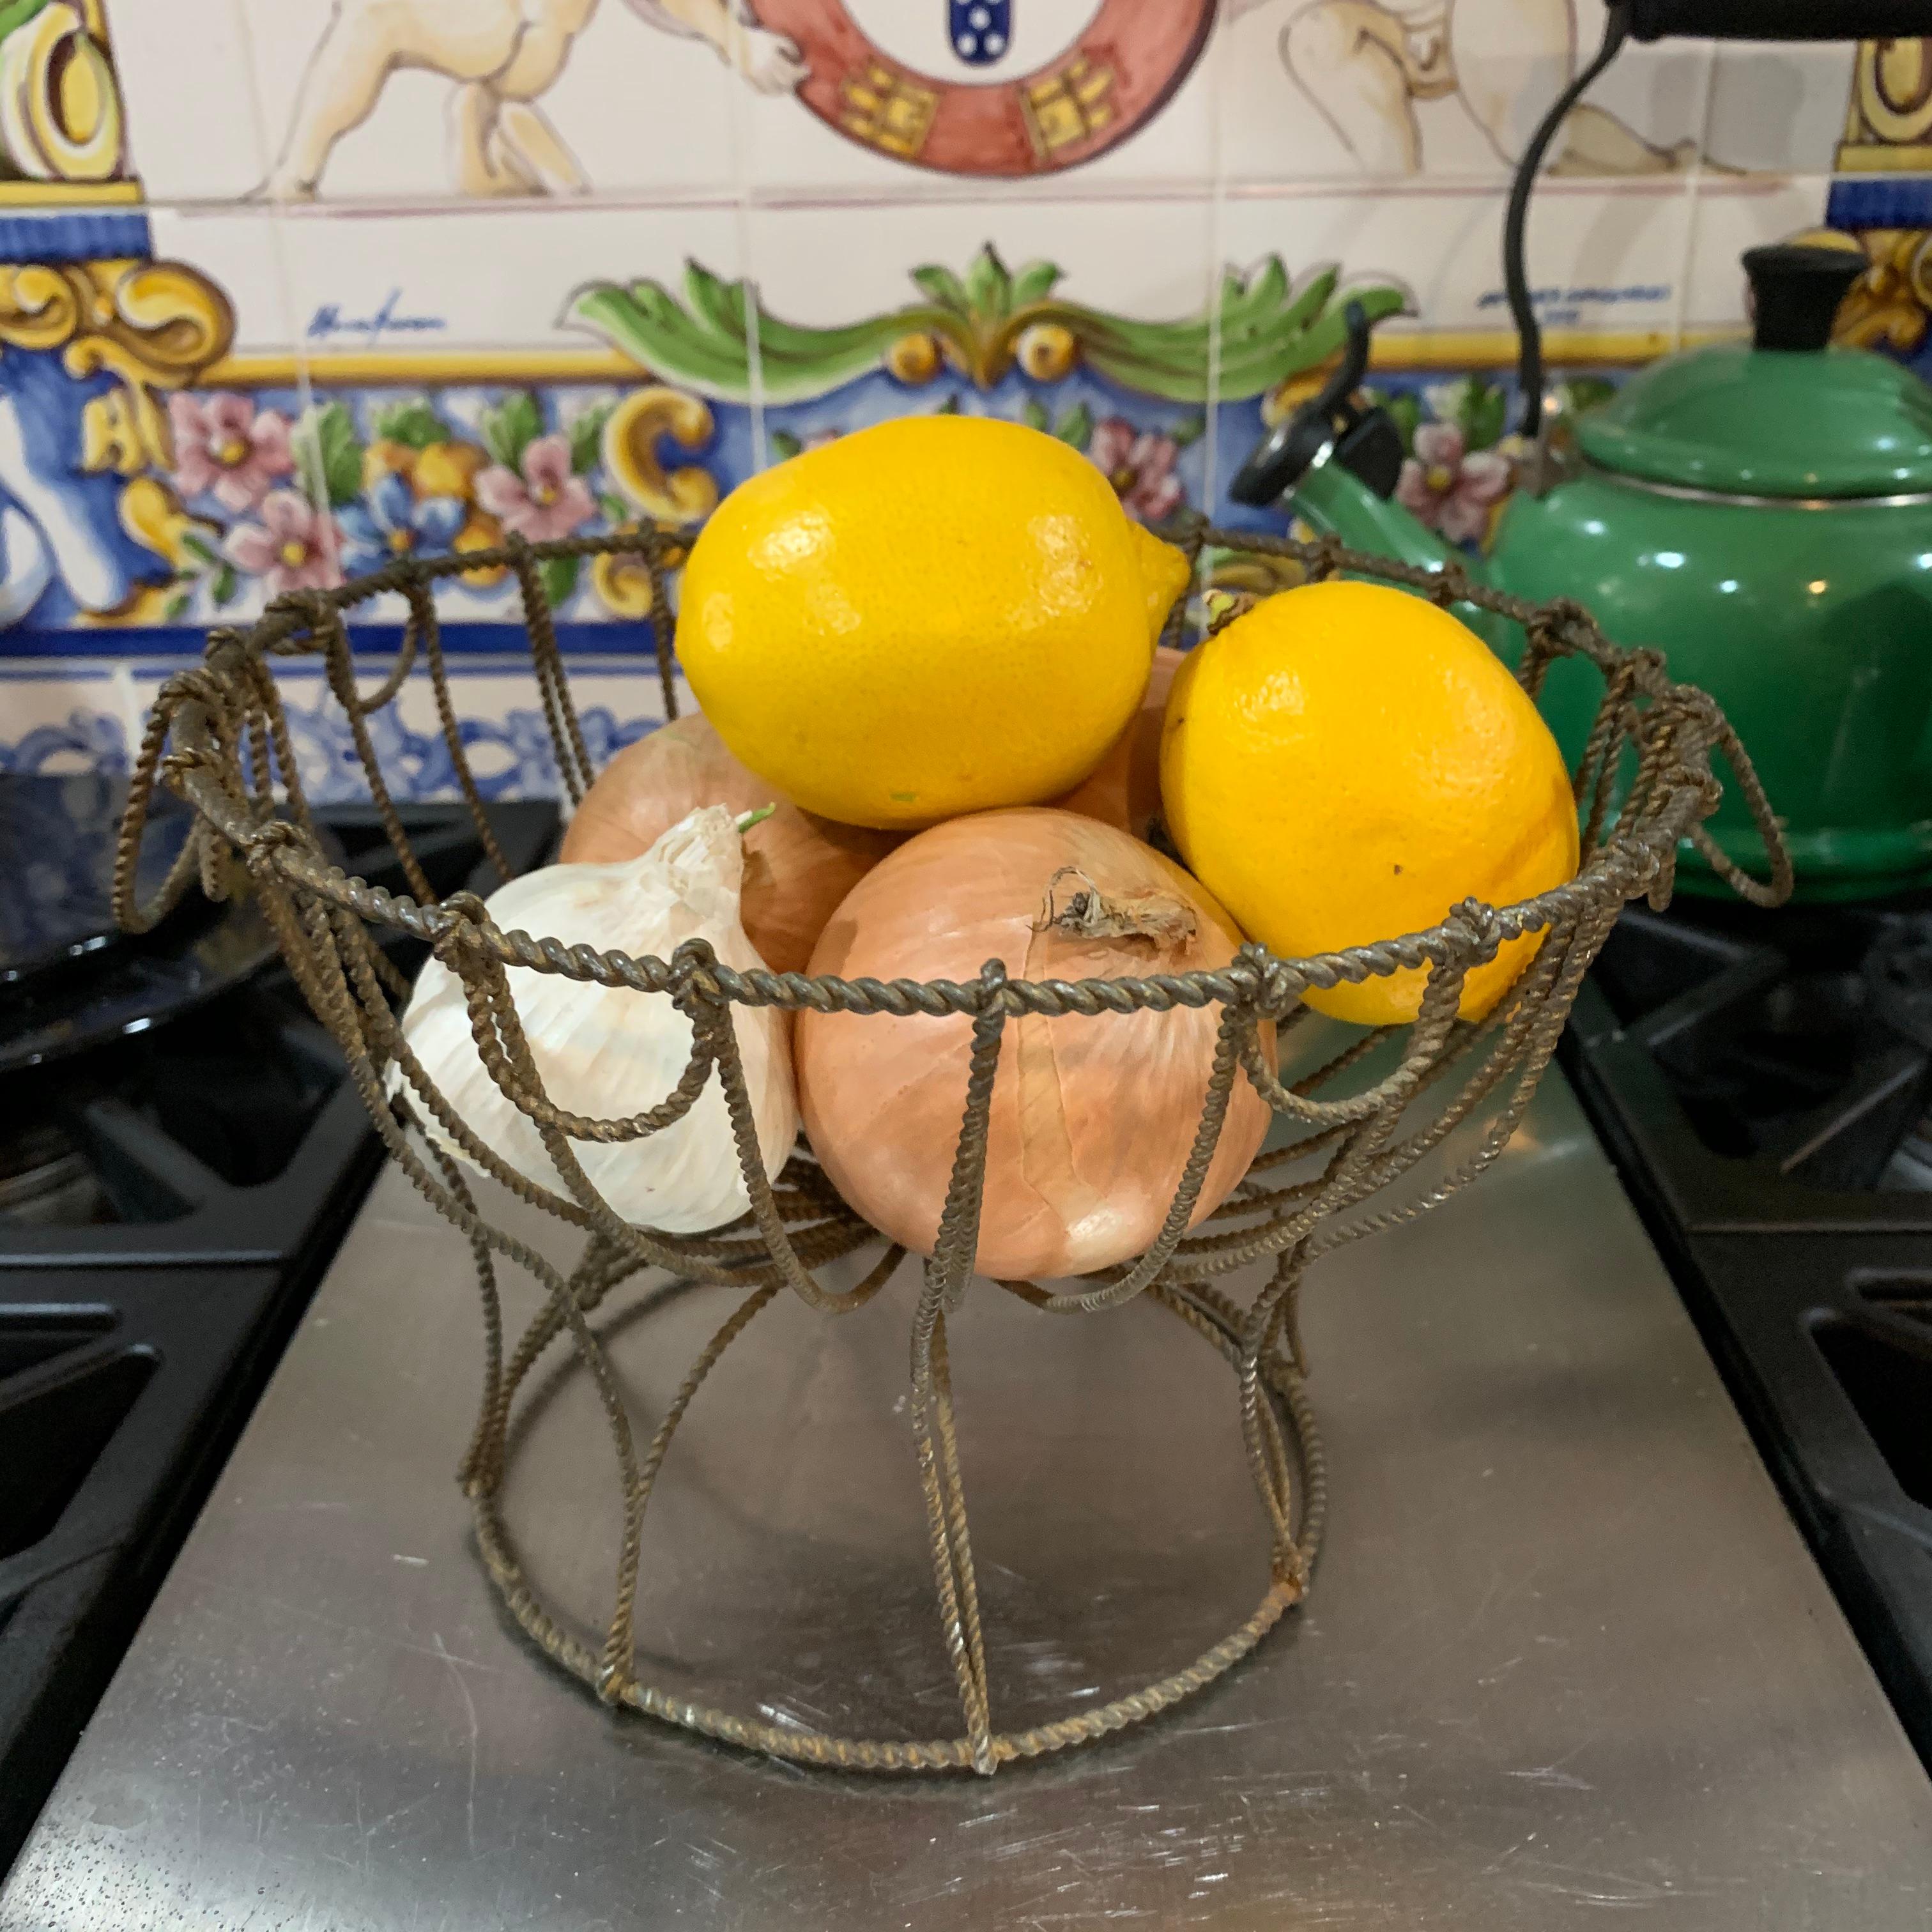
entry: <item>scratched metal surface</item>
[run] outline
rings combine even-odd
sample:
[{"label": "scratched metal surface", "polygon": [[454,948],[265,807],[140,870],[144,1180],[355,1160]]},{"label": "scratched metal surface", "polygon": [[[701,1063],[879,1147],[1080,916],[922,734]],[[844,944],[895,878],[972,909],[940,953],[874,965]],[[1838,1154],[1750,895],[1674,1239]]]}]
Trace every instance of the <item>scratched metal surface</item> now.
[{"label": "scratched metal surface", "polygon": [[[1499,1172],[1422,1225],[1335,1258],[1312,1285],[1308,1328],[1334,1466],[1334,1525],[1312,1606],[1227,1683],[1149,1730],[993,1780],[891,1782],[782,1769],[602,1712],[533,1655],[496,1612],[467,1553],[465,1510],[448,1478],[469,1424],[479,1348],[461,1246],[391,1174],[372,1199],[0,1900],[5,1932],[152,1928],[814,1928],[1318,1927],[1545,1932],[1602,1924],[1608,1907],[1694,1932],[1922,1930],[1932,1916],[1932,1790],[1902,1739],[1568,1093],[1555,1076]],[[829,1726],[950,1726],[904,1404],[904,1292],[842,1325],[782,1304],[759,1321],[695,1406],[646,1538],[641,1628],[659,1671]],[[963,1434],[1000,1718],[1016,1726],[1190,1655],[1259,1594],[1263,1538],[1239,1457],[1226,1373],[1169,1318],[1144,1307],[1080,1322],[1039,1317],[991,1291],[970,1302],[956,1336]],[[589,1606],[614,1534],[611,1495],[586,1398],[568,1384],[532,1426],[515,1516],[548,1588]],[[622,1349],[640,1412],[658,1413],[722,1302],[704,1290],[628,1329]]]}]

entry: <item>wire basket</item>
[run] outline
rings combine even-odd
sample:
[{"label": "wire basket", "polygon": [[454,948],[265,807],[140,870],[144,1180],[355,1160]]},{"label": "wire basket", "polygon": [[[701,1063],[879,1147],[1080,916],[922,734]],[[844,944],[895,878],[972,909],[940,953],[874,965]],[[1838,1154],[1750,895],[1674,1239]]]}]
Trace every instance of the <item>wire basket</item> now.
[{"label": "wire basket", "polygon": [[[1250,583],[1360,575],[1502,614],[1525,630],[1520,680],[1534,698],[1555,659],[1587,658],[1605,689],[1575,777],[1583,860],[1571,882],[1508,908],[1465,902],[1430,930],[1297,960],[1249,945],[1226,968],[1172,976],[1025,982],[992,965],[974,982],[880,981],[730,970],[697,941],[660,960],[496,928],[473,893],[436,899],[390,797],[369,724],[425,664],[451,760],[484,850],[506,878],[452,706],[433,595],[437,579],[502,565],[518,575],[533,672],[565,790],[577,802],[593,777],[542,585],[550,559],[598,556],[647,597],[667,714],[676,715],[667,578],[682,554],[676,536],[653,530],[398,563],[343,586],[280,598],[250,630],[213,632],[203,662],[164,686],[144,736],[118,858],[116,916],[137,932],[161,919],[195,880],[218,896],[239,857],[301,990],[335,1040],[393,1159],[470,1243],[482,1301],[485,1354],[481,1413],[460,1471],[487,1574],[522,1628],[602,1700],[735,1744],[808,1764],[883,1771],[980,1771],[1094,1740],[1187,1697],[1249,1653],[1308,1588],[1324,1514],[1322,1452],[1306,1397],[1296,1303],[1308,1267],[1323,1253],[1423,1214],[1479,1174],[1502,1152],[1532,1098],[1583,976],[1626,902],[1666,899],[1683,839],[1744,898],[1768,905],[1789,892],[1791,868],[1770,808],[1732,730],[1708,694],[1671,682],[1657,652],[1615,648],[1576,604],[1534,605],[1472,584],[1456,568],[1430,574],[1321,542],[1216,531],[1195,524],[1186,547],[1234,554]],[[972,1278],[993,1082],[1006,1026],[1022,1017],[1098,1015],[1217,1008],[1217,1052],[1190,1156],[1158,1237],[1139,1259],[1069,1286],[997,1282],[1047,1316],[1090,1316],[1147,1296],[1225,1359],[1270,1549],[1269,1586],[1252,1615],[1206,1652],[1130,1694],[1016,1733],[994,1727],[948,1371],[947,1324]],[[693,1702],[641,1678],[632,1624],[643,1521],[664,1454],[704,1377],[759,1312],[786,1292],[828,1316],[864,1306],[907,1258],[841,1201],[802,1145],[773,1184],[761,1162],[733,1019],[739,1006],[850,1012],[889,1025],[915,1016],[970,1016],[974,1039],[945,1210],[914,1304],[910,1412],[942,1631],[964,1719],[957,1736],[841,1737]],[[623,1512],[611,1610],[598,1645],[546,1606],[527,1580],[499,1507],[507,1461],[538,1360],[562,1342],[592,1378],[611,1432]],[[548,1099],[518,1019],[514,975],[551,973],[676,1002],[694,1030],[688,1066],[662,1101],[626,1120],[588,1120],[560,1112]],[[713,1078],[722,1083],[752,1210],[739,1223],[707,1235],[677,1237],[624,1223],[587,1180],[570,1143],[637,1140],[680,1119]],[[394,1006],[408,988],[376,940],[423,940],[464,981],[480,1051],[496,1083],[536,1126],[568,1192],[546,1191],[502,1164],[457,1117],[403,1042]],[[274,670],[278,661],[320,657],[413,897],[370,887],[329,862],[302,793]],[[592,1318],[620,1286],[652,1270],[738,1292],[647,1443],[634,1436],[614,1366]],[[1289,1084],[1257,1045],[1262,1022],[1286,1037],[1306,1016],[1300,994],[1402,969],[1428,973],[1416,1020],[1367,1034]],[[482,1170],[584,1237],[569,1273],[485,1218],[459,1165],[411,1130],[431,1115]],[[1236,1080],[1251,1081],[1286,1134],[1196,1231],[1189,1225]],[[136,860],[158,777],[194,807],[196,832],[151,903],[135,902]],[[410,613],[396,663],[373,692],[358,688],[344,614],[384,592],[400,592]],[[1757,821],[1771,863],[1768,884],[1741,873],[1702,830],[1720,796],[1713,755],[1726,760]],[[1540,930],[1544,940],[1508,996],[1480,1022],[1456,1018],[1463,976],[1505,941]],[[496,1274],[504,1262],[527,1270],[545,1292],[541,1312],[508,1342]],[[1434,1160],[1418,1192],[1361,1212],[1460,1130],[1467,1150]],[[820,1273],[873,1246],[881,1251],[853,1286],[830,1288]],[[1245,1299],[1226,1292],[1227,1277],[1266,1263]],[[386,1099],[386,1078],[400,1065],[403,1092]]]}]

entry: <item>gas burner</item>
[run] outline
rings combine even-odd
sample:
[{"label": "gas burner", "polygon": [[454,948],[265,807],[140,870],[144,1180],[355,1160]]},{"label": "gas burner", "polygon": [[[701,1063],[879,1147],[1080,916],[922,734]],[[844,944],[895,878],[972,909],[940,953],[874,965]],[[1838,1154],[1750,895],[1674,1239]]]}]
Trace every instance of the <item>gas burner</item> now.
[{"label": "gas burner", "polygon": [[1685,914],[1680,908],[1667,914],[1627,912],[1606,945],[1593,981],[1628,1036],[1648,1052],[1703,1149],[1727,1161],[1746,1161],[1781,1180],[1835,1193],[1924,1190],[1914,1162],[1897,1159],[1918,1131],[1932,1094],[1932,926],[1922,917],[1882,916],[1850,908],[1824,916],[1810,911],[1760,923]]}]

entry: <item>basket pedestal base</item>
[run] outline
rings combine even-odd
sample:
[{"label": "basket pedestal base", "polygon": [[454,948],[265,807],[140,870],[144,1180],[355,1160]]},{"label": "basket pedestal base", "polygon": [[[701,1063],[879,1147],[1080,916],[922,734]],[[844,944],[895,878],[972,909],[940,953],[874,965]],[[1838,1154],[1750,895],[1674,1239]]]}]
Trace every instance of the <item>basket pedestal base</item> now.
[{"label": "basket pedestal base", "polygon": [[[550,1600],[532,1576],[506,1520],[503,1486],[528,1426],[566,1381],[598,1372],[582,1355],[568,1356],[540,1384],[519,1376],[499,1408],[506,1426],[494,1445],[487,1426],[465,1468],[484,1568],[512,1616],[547,1655],[608,1702],[711,1738],[798,1763],[844,1769],[897,1772],[980,1771],[1092,1742],[1158,1713],[1204,1688],[1254,1649],[1303,1594],[1318,1542],[1325,1500],[1320,1440],[1298,1374],[1284,1354],[1264,1357],[1256,1386],[1269,1442],[1293,1514],[1293,1544],[1273,1562],[1270,1585],[1249,1616],[1198,1654],[1101,1705],[1085,1704],[1018,1731],[1000,1731],[990,1721],[951,1737],[845,1736],[720,1706],[651,1680],[646,1661],[650,1634],[632,1625],[636,1573],[619,1577],[618,1608],[601,1646],[587,1639],[586,1623]],[[735,1306],[671,1401],[644,1459],[644,1505],[688,1410],[712,1370],[776,1296],[770,1289],[740,1295],[725,1289]],[[1162,1289],[1154,1292],[1160,1306],[1238,1371],[1238,1310],[1211,1292]],[[934,1434],[952,1438],[951,1393],[945,1376],[927,1394]],[[618,1310],[599,1331],[649,1319],[662,1289],[646,1294],[650,1306]],[[946,1610],[942,1587],[941,1623],[957,1660],[960,1615]],[[909,1456],[920,1450],[916,1390],[906,1446]],[[1268,1548],[1269,1516],[1257,1505],[1254,1517],[1258,1546]],[[1065,1631],[1066,1647],[1078,1652],[1082,1635],[1077,1626]],[[1239,1400],[1238,1373],[1227,1385],[1231,1410]],[[974,1292],[996,1292],[983,1280]]]}]

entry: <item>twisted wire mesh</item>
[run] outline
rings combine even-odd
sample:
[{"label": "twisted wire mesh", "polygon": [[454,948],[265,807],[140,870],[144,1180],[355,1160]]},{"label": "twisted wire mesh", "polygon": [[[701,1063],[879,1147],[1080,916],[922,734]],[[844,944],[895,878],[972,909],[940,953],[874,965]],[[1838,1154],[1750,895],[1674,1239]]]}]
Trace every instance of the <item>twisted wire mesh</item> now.
[{"label": "twisted wire mesh", "polygon": [[[805,1763],[881,1771],[979,1771],[1094,1740],[1192,1694],[1249,1653],[1307,1589],[1325,1515],[1325,1463],[1307,1398],[1298,1305],[1310,1266],[1324,1252],[1428,1213],[1494,1162],[1526,1110],[1581,981],[1625,902],[1668,898],[1681,842],[1756,904],[1788,894],[1791,868],[1768,801],[1727,721],[1706,693],[1672,682],[1655,652],[1618,650],[1574,602],[1535,605],[1473,584],[1458,567],[1425,572],[1321,542],[1214,531],[1198,521],[1182,535],[1192,561],[1208,545],[1287,562],[1312,580],[1343,572],[1401,584],[1442,605],[1473,604],[1522,626],[1520,680],[1534,698],[1558,658],[1582,658],[1601,672],[1605,688],[1574,777],[1582,860],[1573,880],[1507,908],[1466,900],[1428,930],[1294,960],[1251,944],[1217,970],[1082,980],[1013,981],[995,960],[973,982],[842,978],[729,968],[697,940],[662,960],[497,927],[473,892],[435,896],[394,801],[370,722],[424,668],[458,786],[487,858],[509,877],[462,742],[433,595],[440,578],[501,566],[519,583],[533,675],[564,791],[578,802],[596,776],[542,588],[546,562],[613,555],[648,574],[652,638],[668,716],[676,715],[668,576],[682,554],[676,533],[655,530],[398,562],[342,587],[282,597],[250,630],[213,632],[202,663],[169,680],[143,736],[116,860],[116,913],[130,931],[152,927],[196,880],[217,897],[244,870],[300,990],[336,1042],[389,1153],[413,1185],[469,1241],[484,1316],[484,1379],[478,1420],[458,1468],[486,1570],[514,1616],[542,1649],[604,1700],[722,1740]],[[1269,1586],[1256,1610],[1226,1637],[1176,1671],[1097,1707],[1015,1732],[996,1729],[950,1373],[947,1324],[973,1278],[994,1086],[1009,1020],[1169,1011],[1220,1007],[1214,1062],[1172,1205],[1148,1251],[1069,1292],[1022,1280],[997,1284],[1045,1315],[1092,1315],[1144,1297],[1217,1352],[1234,1373],[1241,1438],[1269,1538]],[[951,1738],[848,1738],[769,1722],[681,1698],[639,1678],[634,1629],[642,1526],[676,1432],[717,1361],[785,1290],[820,1313],[851,1312],[879,1294],[906,1257],[843,1203],[802,1147],[773,1183],[762,1160],[734,1018],[738,1008],[971,1018],[972,1045],[945,1207],[911,1318],[911,1414],[941,1630],[965,1728]],[[610,1614],[594,1646],[553,1613],[530,1584],[500,1508],[520,1394],[560,1340],[592,1378],[611,1439],[622,1513]],[[673,1000],[692,1029],[688,1064],[662,1100],[624,1119],[587,1118],[552,1102],[518,1015],[512,972],[542,973]],[[683,1118],[714,1077],[720,1083],[750,1211],[726,1228],[681,1237],[626,1224],[598,1193],[572,1146],[640,1141]],[[535,1126],[562,1186],[544,1187],[508,1166],[458,1116],[404,1040],[395,1004],[408,988],[376,937],[421,940],[461,980],[476,1051],[496,1085]],[[302,790],[273,664],[318,658],[411,890],[394,896],[330,864]],[[646,1444],[636,1442],[616,1371],[592,1317],[622,1283],[648,1270],[739,1292]],[[1263,1048],[1268,1026],[1284,1053],[1307,1017],[1300,996],[1407,968],[1427,974],[1416,1019],[1368,1032],[1290,1080]],[[1194,1212],[1238,1080],[1265,1100],[1287,1135],[1198,1226]],[[584,1237],[569,1273],[486,1217],[457,1157],[420,1131],[433,1121],[465,1162]],[[138,904],[133,882],[149,803],[162,782],[195,808],[195,832],[153,898]],[[344,614],[384,592],[400,593],[409,610],[396,659],[371,691],[362,688]],[[1771,877],[1750,878],[1705,835],[1720,789],[1713,760],[1726,764],[1762,835]],[[1534,932],[1542,942],[1506,997],[1478,1022],[1457,1016],[1465,976],[1504,944]],[[1350,1215],[1418,1167],[1460,1129],[1475,1144],[1408,1198]],[[524,1270],[543,1291],[542,1306],[511,1342],[497,1273],[502,1263]],[[874,1244],[882,1251],[851,1287],[826,1286],[820,1271]],[[1244,1306],[1215,1281],[1265,1262],[1266,1280]]]}]

